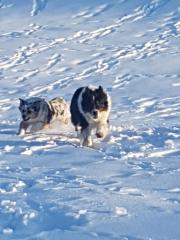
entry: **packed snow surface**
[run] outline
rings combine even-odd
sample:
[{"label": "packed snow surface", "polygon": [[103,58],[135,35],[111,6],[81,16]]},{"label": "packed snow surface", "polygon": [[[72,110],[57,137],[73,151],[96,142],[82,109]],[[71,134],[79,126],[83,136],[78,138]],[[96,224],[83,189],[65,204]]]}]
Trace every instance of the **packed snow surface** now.
[{"label": "packed snow surface", "polygon": [[[89,1],[81,0],[34,0],[30,1],[18,0],[0,0],[0,140],[0,240],[7,240],[125,240],[180,240],[180,93],[180,0],[96,0]],[[17,136],[18,127],[21,119],[18,108],[19,98],[42,97],[48,101],[54,97],[64,97],[69,103],[76,88],[90,84],[104,87],[112,97],[112,109],[110,117],[110,133],[102,142],[96,141],[94,148],[80,147],[73,126],[54,125],[51,130],[27,135],[23,137]]]}]

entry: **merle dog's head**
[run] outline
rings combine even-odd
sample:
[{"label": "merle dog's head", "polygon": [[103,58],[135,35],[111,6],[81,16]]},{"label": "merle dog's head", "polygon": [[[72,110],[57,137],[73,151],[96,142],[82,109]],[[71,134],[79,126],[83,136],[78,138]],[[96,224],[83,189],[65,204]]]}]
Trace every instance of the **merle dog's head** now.
[{"label": "merle dog's head", "polygon": [[97,87],[99,88],[94,88],[86,87],[82,97],[82,109],[86,115],[87,113],[90,119],[91,118],[96,121],[97,120],[98,120],[101,115],[101,113],[107,111],[109,106],[108,97],[107,93],[105,92],[101,86]]},{"label": "merle dog's head", "polygon": [[19,98],[20,102],[19,109],[21,113],[22,117],[23,120],[26,121],[32,120],[37,118],[40,110],[42,100],[41,98],[37,98],[33,97],[35,98],[30,98],[26,100],[20,99]]}]

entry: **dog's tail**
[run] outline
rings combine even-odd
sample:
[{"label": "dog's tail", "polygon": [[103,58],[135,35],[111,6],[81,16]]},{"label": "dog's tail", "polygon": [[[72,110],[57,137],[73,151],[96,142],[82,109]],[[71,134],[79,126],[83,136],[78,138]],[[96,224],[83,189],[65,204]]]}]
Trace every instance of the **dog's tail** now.
[{"label": "dog's tail", "polygon": [[67,123],[68,119],[68,105],[64,99],[62,98],[57,97],[49,101],[49,106],[53,117],[57,119],[61,120],[66,123]]}]

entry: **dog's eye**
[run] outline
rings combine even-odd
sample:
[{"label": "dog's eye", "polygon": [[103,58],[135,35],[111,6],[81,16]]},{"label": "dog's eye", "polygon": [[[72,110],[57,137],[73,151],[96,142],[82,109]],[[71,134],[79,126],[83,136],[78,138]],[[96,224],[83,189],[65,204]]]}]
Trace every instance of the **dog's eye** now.
[{"label": "dog's eye", "polygon": [[27,113],[30,114],[33,112],[31,110],[27,110]]},{"label": "dog's eye", "polygon": [[106,107],[108,106],[108,102],[106,100],[104,103],[105,108]]}]

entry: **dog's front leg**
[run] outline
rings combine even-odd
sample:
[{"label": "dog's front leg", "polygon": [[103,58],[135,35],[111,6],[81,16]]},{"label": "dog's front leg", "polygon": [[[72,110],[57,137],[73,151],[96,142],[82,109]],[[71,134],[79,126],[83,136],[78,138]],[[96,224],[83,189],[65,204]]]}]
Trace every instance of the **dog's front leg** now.
[{"label": "dog's front leg", "polygon": [[93,145],[92,137],[91,135],[91,131],[92,131],[90,127],[89,126],[86,128],[81,130],[80,143],[80,145],[85,146],[92,147]]},{"label": "dog's front leg", "polygon": [[101,139],[105,138],[108,133],[109,129],[108,127],[108,123],[106,122],[102,122],[104,123],[101,122],[99,123],[98,123],[96,132],[96,136],[99,138],[103,138]]},{"label": "dog's front leg", "polygon": [[29,126],[29,124],[27,122],[23,121],[21,121],[19,128],[18,135],[22,136],[26,134],[27,129]]}]

